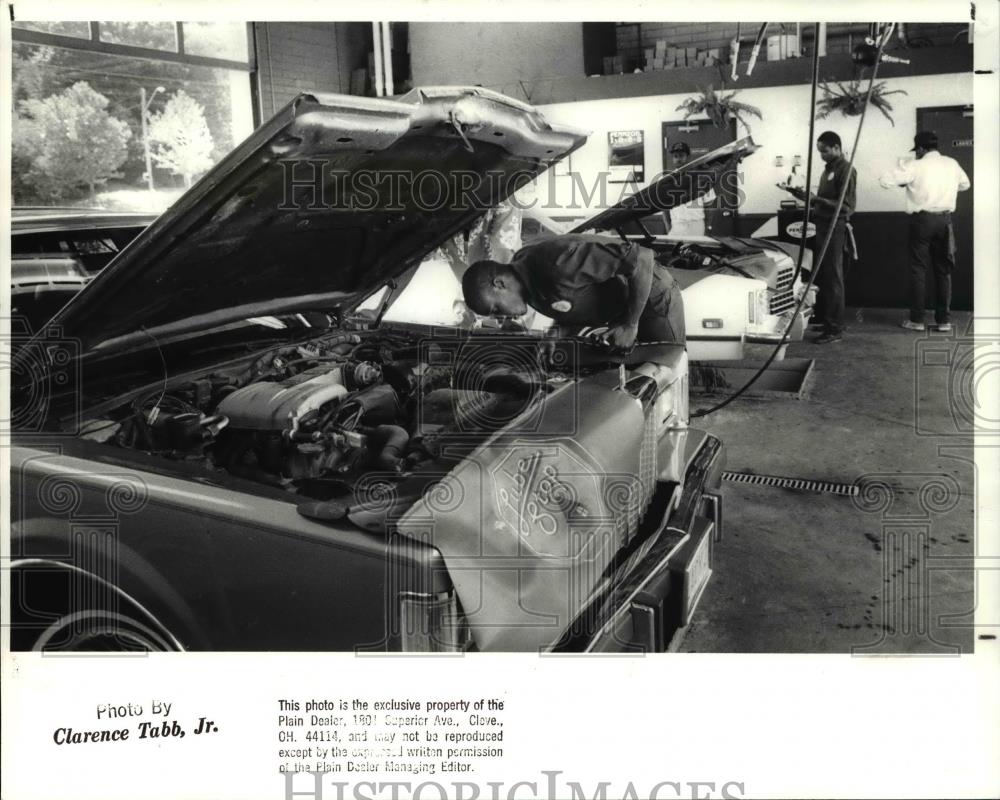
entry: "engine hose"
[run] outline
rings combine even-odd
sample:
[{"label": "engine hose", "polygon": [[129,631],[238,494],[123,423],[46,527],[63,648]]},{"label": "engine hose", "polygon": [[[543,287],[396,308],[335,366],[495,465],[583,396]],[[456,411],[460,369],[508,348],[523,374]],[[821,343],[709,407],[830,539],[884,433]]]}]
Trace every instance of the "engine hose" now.
[{"label": "engine hose", "polygon": [[373,434],[375,439],[382,442],[381,448],[377,457],[378,466],[387,470],[395,470],[402,461],[410,438],[408,432],[400,426],[387,424],[374,427]]},{"label": "engine hose", "polygon": [[[809,280],[803,288],[792,314],[780,340],[766,361],[750,379],[737,391],[709,409],[693,412],[691,418],[703,417],[722,409],[746,392],[758,380],[774,361],[781,349],[786,343],[804,302],[814,284],[832,237],[834,225],[829,227],[817,257],[814,258]],[[812,93],[812,103],[810,125],[809,159],[807,169],[806,198],[806,222],[808,222],[811,194],[812,151],[816,109],[815,98],[818,81],[819,59],[817,47],[819,23],[816,23],[813,58]],[[848,164],[847,174],[850,176],[864,123],[868,110],[884,47],[892,30],[890,26],[889,34],[883,37],[879,45],[857,131]],[[832,219],[838,219],[850,181],[848,179],[841,189]],[[803,228],[803,243],[800,247],[797,272],[801,266],[803,254],[806,228],[804,223]]]}]

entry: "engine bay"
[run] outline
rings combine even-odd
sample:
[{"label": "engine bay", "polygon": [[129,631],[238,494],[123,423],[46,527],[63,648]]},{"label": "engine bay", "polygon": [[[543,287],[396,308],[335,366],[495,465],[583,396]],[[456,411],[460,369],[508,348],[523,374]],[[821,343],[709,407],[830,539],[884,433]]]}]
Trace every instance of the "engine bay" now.
[{"label": "engine bay", "polygon": [[539,368],[537,342],[526,339],[523,344],[423,339],[391,332],[363,332],[339,333],[302,344],[271,349],[239,368],[221,369],[198,378],[147,390],[82,427],[82,438],[170,459],[201,463],[205,468],[264,483],[313,499],[325,500],[349,494],[360,477],[376,472],[385,477],[402,479],[440,456],[443,443],[473,445],[532,407],[566,377]]}]

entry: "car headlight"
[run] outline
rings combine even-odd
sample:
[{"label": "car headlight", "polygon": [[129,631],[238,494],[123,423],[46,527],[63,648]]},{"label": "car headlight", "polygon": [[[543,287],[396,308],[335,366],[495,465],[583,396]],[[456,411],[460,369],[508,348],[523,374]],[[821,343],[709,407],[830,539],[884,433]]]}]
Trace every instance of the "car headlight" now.
[{"label": "car headlight", "polygon": [[767,288],[763,288],[752,291],[748,293],[748,321],[749,325],[757,325],[762,324],[769,312],[770,302]]},{"label": "car headlight", "polygon": [[662,390],[658,396],[655,406],[656,418],[660,432],[670,429],[686,427],[689,419],[688,388],[688,377],[686,373]]},{"label": "car headlight", "polygon": [[689,420],[689,392],[688,357],[686,351],[680,351],[674,363],[669,365],[649,362],[644,363],[636,369],[635,373],[648,376],[655,381],[657,392],[652,411],[657,427],[657,432],[661,433],[669,429],[686,427]]}]

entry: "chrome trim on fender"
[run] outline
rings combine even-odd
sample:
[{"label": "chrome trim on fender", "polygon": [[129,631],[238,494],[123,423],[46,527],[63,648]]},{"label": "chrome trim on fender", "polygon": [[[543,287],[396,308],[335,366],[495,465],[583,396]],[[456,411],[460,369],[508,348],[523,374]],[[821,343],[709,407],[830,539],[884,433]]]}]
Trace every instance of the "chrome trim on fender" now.
[{"label": "chrome trim on fender", "polygon": [[49,566],[78,573],[101,584],[129,602],[146,615],[147,619],[159,628],[161,633],[177,651],[185,651],[184,647],[170,631],[165,624],[142,603],[115,585],[102,578],[75,565],[62,562],[39,558],[37,559],[23,559],[12,562],[9,569],[12,571],[19,568],[34,566]]}]

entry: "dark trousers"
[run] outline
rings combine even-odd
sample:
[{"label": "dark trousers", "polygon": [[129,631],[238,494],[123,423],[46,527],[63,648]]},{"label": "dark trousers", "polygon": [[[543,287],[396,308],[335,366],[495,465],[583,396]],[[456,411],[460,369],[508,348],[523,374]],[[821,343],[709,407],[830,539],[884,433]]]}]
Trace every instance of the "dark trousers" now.
[{"label": "dark trousers", "polygon": [[832,228],[831,238],[818,271],[815,282],[818,290],[816,315],[824,323],[824,332],[838,334],[842,333],[844,325],[845,307],[845,297],[843,267],[843,260],[846,230],[846,221],[842,216],[835,223],[831,220],[816,219],[815,255],[818,256],[828,233]]},{"label": "dark trousers", "polygon": [[950,323],[951,277],[954,266],[954,237],[950,213],[918,212],[910,215],[909,245],[910,249],[910,321],[922,323],[925,315],[926,275],[928,267],[932,267],[935,281],[935,320],[937,324]]},{"label": "dark trousers", "polygon": [[672,342],[682,344],[686,344],[686,336],[683,300],[680,288],[673,277],[666,268],[654,263],[652,267],[652,280],[649,298],[639,321],[637,339],[641,342]]}]

